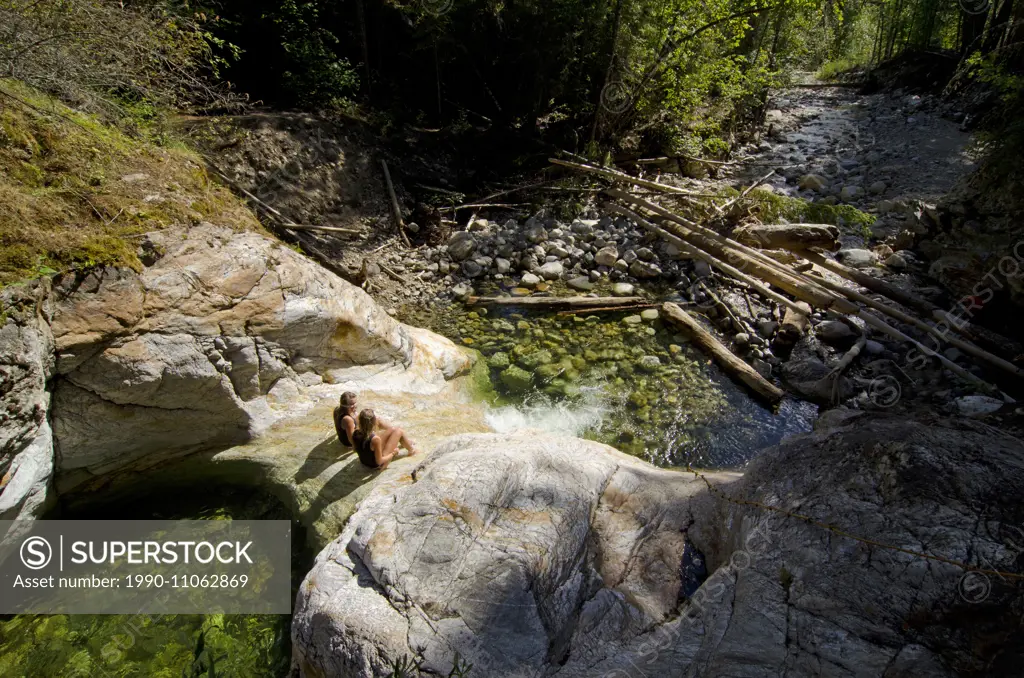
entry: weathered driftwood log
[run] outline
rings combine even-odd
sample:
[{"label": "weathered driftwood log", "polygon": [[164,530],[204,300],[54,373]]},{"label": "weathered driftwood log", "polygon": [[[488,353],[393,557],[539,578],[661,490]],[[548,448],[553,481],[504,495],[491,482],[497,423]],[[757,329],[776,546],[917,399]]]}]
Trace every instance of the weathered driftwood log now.
[{"label": "weathered driftwood log", "polygon": [[883,295],[908,307],[913,308],[931,317],[939,310],[937,306],[917,296],[903,290],[885,281],[844,265],[815,252],[803,251],[800,255],[817,265],[860,285],[867,289]]},{"label": "weathered driftwood log", "polygon": [[829,280],[821,278],[821,284],[845,296],[852,301],[860,302],[899,321],[913,326],[935,337],[939,340],[951,344],[965,353],[1007,372],[1019,378],[1024,378],[1024,371],[1013,364],[968,342],[961,339],[951,332],[944,332],[933,326],[915,317],[873,299],[854,290],[851,290]]},{"label": "weathered driftwood log", "polygon": [[749,225],[740,227],[733,232],[733,238],[743,244],[762,249],[782,249],[798,252],[814,247],[831,251],[839,248],[839,231],[835,226],[824,224],[804,224],[761,225]]},{"label": "weathered driftwood log", "polygon": [[704,260],[711,266],[734,278],[747,284],[765,297],[777,303],[788,307],[796,305],[797,303],[771,290],[755,279],[731,265],[720,260],[678,236],[645,219],[627,208],[614,204],[608,204],[607,210],[626,216],[648,230],[659,235],[692,257]]},{"label": "weathered driftwood log", "polygon": [[807,304],[803,302],[799,302],[803,308],[798,310],[791,307],[787,307],[778,331],[778,339],[788,345],[794,345],[800,338],[806,334],[810,326],[810,315],[812,311],[811,307]]},{"label": "weathered driftwood log", "polygon": [[815,282],[801,276],[759,252],[682,218],[655,204],[616,189],[612,189],[606,192],[613,197],[645,208],[665,218],[664,229],[712,255],[717,259],[760,279],[770,283],[799,299],[819,308],[830,308],[845,313],[856,312],[857,307],[841,297],[819,286]]},{"label": "weathered driftwood log", "polygon": [[[863,310],[855,303],[825,288],[790,269],[787,276],[782,270],[782,266],[770,259],[747,257],[742,260],[751,273],[780,287],[809,303],[862,319],[873,328],[898,340],[911,344],[928,356],[936,359],[957,376],[987,392],[999,392],[995,387],[965,370],[941,354],[925,346],[886,323],[881,319]],[[744,273],[712,257],[709,263],[745,282],[752,282],[759,292],[765,293],[765,289]],[[689,228],[667,223],[666,227],[676,226],[671,232],[685,232],[692,237],[686,241],[676,237],[679,242],[697,242],[711,246],[717,242],[716,238],[710,236],[702,238]],[[625,208],[617,205],[619,213],[625,213],[649,230],[665,231]],[[719,248],[723,253],[733,258],[744,255],[750,249],[733,241],[729,241],[735,248]],[[792,309],[794,302],[770,291],[766,296]],[[698,248],[690,246],[704,258],[708,255]],[[824,299],[817,305],[807,297]],[[671,213],[651,203],[660,212]],[[612,190],[609,194],[618,195],[624,192]],[[728,240],[716,234],[718,240]],[[759,266],[756,262],[770,262]],[[640,200],[626,194],[632,200]]]},{"label": "weathered driftwood log", "polygon": [[467,305],[476,306],[498,306],[531,308],[541,310],[605,309],[617,307],[634,307],[645,304],[646,298],[636,296],[630,297],[481,297],[471,296],[466,301]]},{"label": "weathered driftwood log", "polygon": [[981,390],[987,393],[994,394],[999,393],[998,389],[993,385],[979,378],[953,362],[940,353],[916,341],[867,311],[862,310],[856,315],[874,329],[884,333],[895,339],[911,344],[925,355],[937,359],[945,368],[965,381],[973,384]]},{"label": "weathered driftwood log", "polygon": [[748,364],[734,354],[713,335],[702,327],[696,319],[677,305],[672,303],[665,303],[662,307],[662,312],[665,319],[679,329],[701,349],[710,354],[724,371],[751,389],[758,397],[771,404],[777,403],[784,395],[783,391],[764,378]]},{"label": "weathered driftwood log", "polygon": [[606,168],[561,160],[549,157],[549,162],[583,172],[595,174],[623,183],[627,183],[661,192],[684,196],[698,195],[693,191],[684,189],[634,177],[624,173]]},{"label": "weathered driftwood log", "polygon": [[404,221],[402,217],[396,194],[387,163],[382,158],[381,163],[392,208],[393,216],[397,231],[403,243],[407,247],[412,247],[405,230]]}]

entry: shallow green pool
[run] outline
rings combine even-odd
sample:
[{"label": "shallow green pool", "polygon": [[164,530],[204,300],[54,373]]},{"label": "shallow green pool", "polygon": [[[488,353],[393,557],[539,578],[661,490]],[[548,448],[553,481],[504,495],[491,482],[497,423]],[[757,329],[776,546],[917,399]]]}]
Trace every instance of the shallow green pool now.
[{"label": "shallow green pool", "polygon": [[603,442],[662,466],[739,467],[749,461],[755,452],[793,433],[808,430],[817,410],[813,405],[786,399],[775,412],[760,405],[670,327],[666,326],[653,310],[641,316],[641,310],[592,314],[538,313],[480,309],[470,311],[459,305],[440,304],[428,310],[407,309],[402,320],[424,325],[462,345],[479,350],[487,362],[486,377],[495,394],[489,423],[499,431],[521,428],[537,428],[575,434]]},{"label": "shallow green pool", "polygon": [[[189,678],[224,676],[277,677],[287,675],[290,661],[290,617],[286,615],[19,615],[0,618],[0,677],[124,677]],[[285,507],[272,497],[254,490],[226,487],[176,487],[150,490],[142,500],[107,505],[61,518],[124,519],[234,519],[267,520],[291,519]],[[293,522],[293,588],[302,578],[310,561],[300,526]]]}]

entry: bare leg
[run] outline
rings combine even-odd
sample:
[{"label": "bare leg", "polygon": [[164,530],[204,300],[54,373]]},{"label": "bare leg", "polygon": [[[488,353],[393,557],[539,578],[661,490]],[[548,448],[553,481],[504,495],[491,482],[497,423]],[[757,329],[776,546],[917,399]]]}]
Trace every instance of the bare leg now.
[{"label": "bare leg", "polygon": [[401,428],[387,428],[382,434],[385,440],[385,454],[387,450],[386,444],[393,438],[395,439],[395,449],[400,445],[408,451],[410,456],[417,454],[418,450]]}]

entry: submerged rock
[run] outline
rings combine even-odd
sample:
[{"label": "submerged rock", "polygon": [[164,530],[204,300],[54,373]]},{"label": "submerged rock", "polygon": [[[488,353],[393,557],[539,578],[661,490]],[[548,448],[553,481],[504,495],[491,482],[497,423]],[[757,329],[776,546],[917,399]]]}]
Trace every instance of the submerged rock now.
[{"label": "submerged rock", "polygon": [[513,393],[524,393],[528,391],[532,384],[532,374],[521,368],[515,365],[512,365],[500,373],[500,378],[503,385]]}]

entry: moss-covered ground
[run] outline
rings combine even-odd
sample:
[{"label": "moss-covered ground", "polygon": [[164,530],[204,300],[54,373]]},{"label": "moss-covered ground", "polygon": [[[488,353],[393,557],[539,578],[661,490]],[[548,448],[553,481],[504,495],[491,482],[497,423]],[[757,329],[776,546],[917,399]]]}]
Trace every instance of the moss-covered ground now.
[{"label": "moss-covered ground", "polygon": [[260,227],[252,212],[228,190],[210,180],[200,156],[162,137],[133,136],[92,116],[80,113],[13,80],[0,78],[0,286],[56,272],[106,265],[120,265],[138,269],[142,266],[136,253],[138,235],[174,225],[189,226],[204,220],[240,229]]}]

